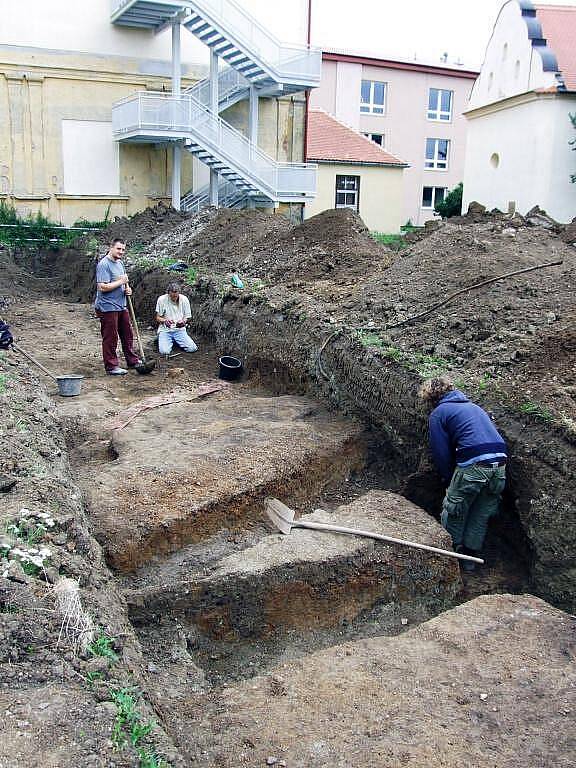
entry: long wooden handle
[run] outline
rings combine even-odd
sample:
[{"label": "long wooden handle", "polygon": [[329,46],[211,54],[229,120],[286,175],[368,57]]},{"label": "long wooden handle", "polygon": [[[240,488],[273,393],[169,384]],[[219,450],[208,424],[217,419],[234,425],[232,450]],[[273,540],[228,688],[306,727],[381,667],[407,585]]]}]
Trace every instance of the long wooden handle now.
[{"label": "long wooden handle", "polygon": [[127,294],[126,297],[133,328],[136,336],[142,361],[145,362],[145,356],[143,347],[139,332],[138,325],[136,319],[134,310],[131,298],[131,296]]},{"label": "long wooden handle", "polygon": [[426,545],[387,536],[369,531],[327,524],[299,520],[291,523],[292,527],[296,527],[329,531],[351,535],[361,536],[391,543],[404,545],[414,548],[428,551],[454,558],[484,564],[483,560],[479,558]]},{"label": "long wooden handle", "polygon": [[37,360],[31,355],[21,348],[14,343],[12,343],[11,347],[27,358],[32,362],[39,368],[47,375],[55,381],[57,381],[57,377]]}]

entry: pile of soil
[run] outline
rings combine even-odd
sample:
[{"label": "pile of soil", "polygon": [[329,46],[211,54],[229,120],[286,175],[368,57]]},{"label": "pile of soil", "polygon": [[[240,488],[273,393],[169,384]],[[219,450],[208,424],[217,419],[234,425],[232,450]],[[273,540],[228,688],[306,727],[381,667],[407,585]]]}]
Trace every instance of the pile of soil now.
[{"label": "pile of soil", "polygon": [[100,243],[105,244],[109,243],[112,238],[123,238],[129,246],[135,243],[147,244],[162,232],[170,231],[189,218],[190,214],[175,209],[160,202],[156,207],[146,209],[130,217],[117,217],[106,229],[99,233],[97,238]]},{"label": "pile of soil", "polygon": [[[279,214],[272,214],[259,210],[242,211],[227,209],[219,209],[208,225],[194,238],[186,243],[183,248],[176,248],[172,254],[175,258],[183,258],[204,270],[209,269],[217,273],[237,272],[246,258],[251,256],[256,247],[266,238],[274,239],[282,236],[291,230],[292,226],[287,218]],[[156,248],[156,240],[150,247]],[[162,248],[162,240],[157,244]]]},{"label": "pile of soil", "polygon": [[319,280],[329,280],[335,283],[349,283],[370,272],[386,269],[392,262],[392,252],[375,241],[358,214],[349,209],[336,209],[325,211],[307,220],[301,225],[292,229],[279,237],[275,234],[267,236],[253,251],[252,255],[241,262],[241,267],[250,274],[268,281],[281,282],[298,288]]}]

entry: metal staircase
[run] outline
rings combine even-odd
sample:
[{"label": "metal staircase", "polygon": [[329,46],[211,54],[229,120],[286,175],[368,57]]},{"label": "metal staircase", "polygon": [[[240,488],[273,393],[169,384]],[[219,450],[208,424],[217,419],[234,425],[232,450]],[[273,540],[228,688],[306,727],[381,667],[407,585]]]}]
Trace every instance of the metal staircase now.
[{"label": "metal staircase", "polygon": [[[179,95],[137,94],[113,105],[113,134],[118,141],[151,143],[181,141],[186,149],[218,174],[223,200],[240,206],[248,200],[270,205],[279,202],[303,202],[315,195],[316,166],[304,163],[279,163],[264,153],[256,145],[210,110],[210,81],[204,80]],[[297,92],[317,85],[320,77],[321,51],[304,46],[284,46],[233,0],[112,0],[112,22],[121,25],[159,30],[178,22],[209,47],[229,66],[218,74],[218,112],[249,96],[251,89],[259,96],[276,96]],[[210,201],[206,189],[183,197],[183,206],[197,209]]]}]

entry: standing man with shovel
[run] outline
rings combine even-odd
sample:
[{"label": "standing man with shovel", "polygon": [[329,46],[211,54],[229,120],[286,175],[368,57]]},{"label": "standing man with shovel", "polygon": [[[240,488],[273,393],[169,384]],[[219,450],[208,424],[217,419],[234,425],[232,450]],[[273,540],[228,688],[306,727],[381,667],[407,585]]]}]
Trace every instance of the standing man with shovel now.
[{"label": "standing man with shovel", "polygon": [[121,238],[115,238],[111,242],[107,255],[97,264],[96,273],[97,292],[95,303],[95,309],[101,324],[103,362],[107,375],[125,375],[128,371],[120,366],[117,353],[117,345],[119,337],[128,368],[134,368],[142,363],[133,350],[133,333],[125,298],[132,293],[122,260],[127,245]]}]

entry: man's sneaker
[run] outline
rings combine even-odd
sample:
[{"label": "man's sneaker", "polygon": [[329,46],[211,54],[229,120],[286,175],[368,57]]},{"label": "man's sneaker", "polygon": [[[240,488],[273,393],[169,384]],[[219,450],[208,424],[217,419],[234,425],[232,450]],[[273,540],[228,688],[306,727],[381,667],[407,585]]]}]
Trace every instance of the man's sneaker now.
[{"label": "man's sneaker", "polygon": [[129,364],[128,363],[128,368],[135,368],[140,365],[142,365],[143,361],[141,359],[137,359],[136,362]]},{"label": "man's sneaker", "polygon": [[120,367],[115,367],[115,368],[108,370],[107,369],[107,374],[110,375],[124,375],[128,373],[129,372],[125,369]]}]

